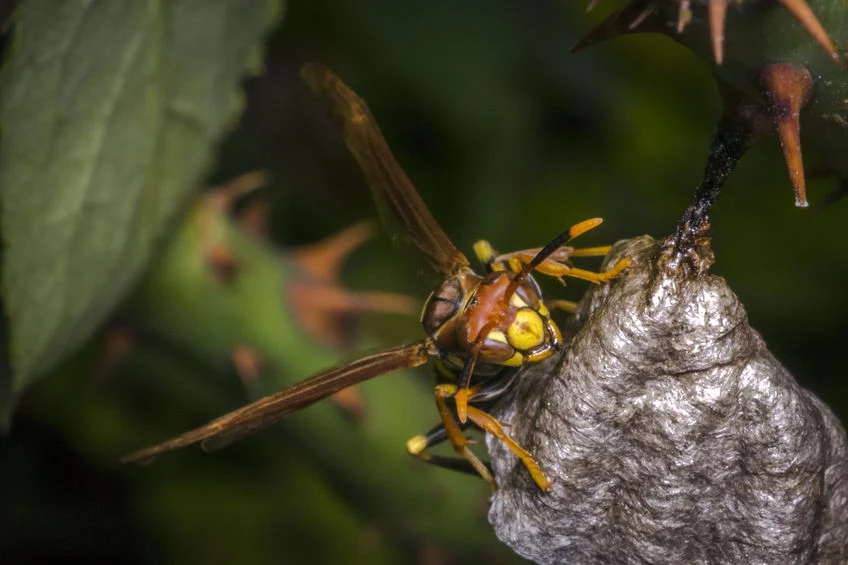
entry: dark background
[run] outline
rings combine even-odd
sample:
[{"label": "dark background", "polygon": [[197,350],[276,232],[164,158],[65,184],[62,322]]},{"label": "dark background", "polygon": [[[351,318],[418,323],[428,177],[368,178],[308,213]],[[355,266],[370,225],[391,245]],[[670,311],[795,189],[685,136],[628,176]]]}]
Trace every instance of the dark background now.
[{"label": "dark background", "polygon": [[[258,168],[271,172],[274,181],[262,195],[272,203],[271,235],[276,245],[288,248],[313,242],[376,213],[370,194],[350,155],[300,82],[297,68],[306,61],[320,61],[333,69],[367,101],[398,158],[438,220],[464,252],[483,236],[502,250],[539,246],[576,221],[601,215],[606,222],[583,241],[594,246],[645,233],[660,237],[670,232],[698,183],[720,106],[714,80],[702,62],[666,37],[628,36],[572,56],[568,47],[612,6],[585,15],[582,3],[555,2],[346,0],[311,2],[291,2],[285,19],[268,46],[266,76],[246,84],[248,110],[224,146],[210,185]],[[0,442],[0,555],[2,563],[75,562],[186,563],[508,563],[517,561],[485,528],[485,483],[410,463],[405,472],[387,477],[413,492],[432,481],[445,481],[443,493],[397,508],[391,500],[363,500],[342,477],[345,473],[379,471],[381,461],[358,459],[353,445],[333,467],[282,433],[268,433],[210,457],[192,449],[148,468],[120,466],[116,459],[152,438],[165,439],[246,401],[232,373],[211,379],[204,363],[150,340],[131,364],[106,376],[93,376],[107,334],[102,334],[82,353],[24,397],[9,437]],[[848,350],[843,344],[848,266],[843,241],[848,209],[843,202],[824,212],[796,209],[776,138],[757,143],[732,176],[713,213],[715,273],[725,277],[747,307],[752,324],[802,385],[817,392],[845,421],[848,391],[842,378]],[[436,280],[410,246],[395,246],[385,232],[352,256],[343,276],[349,288],[398,291],[423,298]],[[365,435],[392,438],[398,457],[405,457],[403,439],[422,431],[406,421],[407,414],[431,410],[426,371],[421,371],[421,395],[392,397],[379,379],[366,387],[397,414],[388,426],[366,426]],[[358,350],[420,338],[415,319],[365,314],[357,324]],[[427,522],[439,506],[465,499],[442,530]],[[147,410],[139,409],[138,386],[129,376],[153,372],[157,373],[144,390]],[[818,179],[808,185],[811,202],[821,201],[835,184]],[[563,298],[578,299],[584,286],[570,281],[567,288],[546,287]]]}]

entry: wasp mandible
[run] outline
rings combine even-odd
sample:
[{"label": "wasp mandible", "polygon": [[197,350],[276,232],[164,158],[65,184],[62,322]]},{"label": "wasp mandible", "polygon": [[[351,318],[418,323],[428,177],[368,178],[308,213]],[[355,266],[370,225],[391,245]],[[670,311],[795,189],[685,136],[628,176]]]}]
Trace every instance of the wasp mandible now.
[{"label": "wasp mandible", "polygon": [[[427,337],[420,341],[390,349],[314,375],[305,380],[220,417],[207,424],[165,442],[126,456],[122,461],[148,461],[166,452],[199,442],[206,451],[215,450],[278,421],[292,413],[355,384],[401,369],[419,366],[434,356],[436,368],[435,399],[441,423],[430,431],[406,442],[408,451],[421,460],[447,468],[475,472],[494,486],[494,480],[488,467],[470,449],[462,428],[472,425],[502,440],[521,460],[538,486],[546,491],[551,485],[530,453],[515,442],[496,419],[484,410],[507,389],[525,365],[545,360],[563,348],[562,336],[531,273],[535,271],[555,277],[573,277],[599,284],[617,277],[630,263],[626,258],[604,273],[598,273],[572,267],[569,260],[578,256],[603,256],[610,250],[608,246],[579,249],[565,246],[570,240],[602,223],[600,217],[580,222],[562,233],[542,248],[500,254],[486,241],[478,241],[473,247],[486,272],[481,275],[473,271],[466,256],[459,251],[443,231],[394,157],[364,101],[329,70],[309,64],[302,71],[303,78],[325,106],[364,173],[378,204],[382,203],[398,223],[404,234],[418,247],[435,270],[446,278],[427,298],[420,320]],[[428,449],[446,439],[463,459],[431,455]]]}]

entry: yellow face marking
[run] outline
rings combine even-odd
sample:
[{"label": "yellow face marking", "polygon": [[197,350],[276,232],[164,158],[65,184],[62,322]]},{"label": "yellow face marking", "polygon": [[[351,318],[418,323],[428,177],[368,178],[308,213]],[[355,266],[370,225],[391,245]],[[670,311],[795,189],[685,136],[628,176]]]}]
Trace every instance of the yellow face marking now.
[{"label": "yellow face marking", "polygon": [[491,340],[505,344],[510,345],[506,335],[500,330],[494,330],[489,332],[485,339]]},{"label": "yellow face marking", "polygon": [[524,356],[517,351],[510,358],[505,361],[501,362],[500,364],[508,366],[520,366],[525,363]]},{"label": "yellow face marking", "polygon": [[510,299],[510,304],[517,308],[528,308],[528,304],[516,293],[513,293]]},{"label": "yellow face marking", "polygon": [[545,340],[545,324],[539,313],[529,308],[523,308],[516,313],[515,321],[509,327],[507,331],[507,336],[509,344],[518,351],[527,351],[535,348],[543,344]]},{"label": "yellow face marking", "polygon": [[542,316],[546,317],[550,317],[550,313],[548,309],[542,301],[539,301],[539,306],[538,311]]}]

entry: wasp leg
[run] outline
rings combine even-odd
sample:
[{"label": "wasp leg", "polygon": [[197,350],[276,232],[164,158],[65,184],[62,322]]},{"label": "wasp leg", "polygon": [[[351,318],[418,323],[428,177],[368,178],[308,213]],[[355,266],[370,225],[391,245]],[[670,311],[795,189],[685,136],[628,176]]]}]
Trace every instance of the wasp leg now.
[{"label": "wasp leg", "polygon": [[554,299],[549,300],[545,300],[544,302],[547,308],[550,310],[556,309],[568,313],[573,313],[577,311],[578,305],[576,302],[566,300]]},{"label": "wasp leg", "polygon": [[[466,458],[440,456],[431,454],[427,450],[432,447],[441,443],[448,439],[447,431],[444,425],[440,424],[431,429],[429,432],[414,437],[407,441],[407,449],[410,454],[420,460],[430,464],[451,470],[479,476],[477,469]],[[491,474],[488,464],[484,463],[484,464]],[[461,426],[463,429],[468,426]]]},{"label": "wasp leg", "polygon": [[[463,434],[460,426],[449,409],[446,400],[454,396],[457,391],[457,386],[452,384],[438,384],[435,388],[435,396],[437,408],[444,427],[446,435],[455,451],[462,455],[483,479],[494,487],[494,479],[488,468],[468,447],[469,441]],[[411,453],[417,448],[419,454],[427,445],[422,446],[420,442],[413,442],[411,450],[408,442],[407,446]]]},{"label": "wasp leg", "polygon": [[492,416],[473,406],[468,406],[468,417],[473,423],[500,440],[521,460],[538,486],[544,491],[550,490],[551,485],[550,481],[546,477],[534,459],[532,455],[515,442],[503,429],[502,424]]},{"label": "wasp leg", "polygon": [[[544,261],[552,263],[565,263],[573,257],[586,257],[605,256],[610,250],[612,246],[611,245],[583,248],[576,248],[564,246],[550,254]],[[507,263],[511,271],[519,272],[525,264],[530,263],[533,259],[543,248],[533,248],[502,254],[492,260],[499,262]]]},{"label": "wasp leg", "polygon": [[[508,269],[516,273],[521,271],[524,265],[532,261],[535,256],[540,252],[541,248],[528,249],[499,255],[487,240],[479,240],[474,245],[475,253],[488,272],[503,271]],[[588,248],[578,248],[564,247],[551,254],[542,264],[543,267],[547,262],[554,269],[572,257],[584,257],[605,256],[612,246],[599,246]],[[544,272],[541,268],[536,269]]]},{"label": "wasp leg", "polygon": [[[564,247],[553,253],[540,263],[534,270],[550,276],[560,278],[566,276],[596,283],[601,283],[615,278],[630,264],[630,260],[626,258],[621,260],[608,271],[600,273],[572,267],[567,264],[568,260],[573,257],[605,256],[612,246],[601,246],[589,248],[576,248]],[[503,266],[497,269],[497,265],[506,265],[512,272],[520,272],[526,264],[530,263],[539,251],[538,249],[529,249],[500,255],[491,260],[497,270],[504,270]]]},{"label": "wasp leg", "polygon": [[629,266],[631,261],[628,257],[620,260],[610,269],[604,272],[595,272],[577,268],[574,268],[559,262],[548,260],[542,262],[536,269],[538,271],[546,275],[554,277],[569,277],[576,278],[598,284],[614,279],[624,270]]},{"label": "wasp leg", "polygon": [[[503,254],[498,254],[488,241],[480,240],[474,244],[475,254],[489,272],[502,271],[508,269],[514,272],[520,272],[525,264],[530,263],[542,248],[527,249]],[[542,265],[561,265],[573,257],[586,257],[605,256],[612,246],[598,246],[587,248],[580,248],[564,247],[556,251],[543,261]],[[537,269],[544,273],[542,268]]]},{"label": "wasp leg", "polygon": [[571,257],[577,257],[604,256],[608,254],[612,246],[606,245],[607,246],[602,246],[583,248],[571,248],[569,255]]}]

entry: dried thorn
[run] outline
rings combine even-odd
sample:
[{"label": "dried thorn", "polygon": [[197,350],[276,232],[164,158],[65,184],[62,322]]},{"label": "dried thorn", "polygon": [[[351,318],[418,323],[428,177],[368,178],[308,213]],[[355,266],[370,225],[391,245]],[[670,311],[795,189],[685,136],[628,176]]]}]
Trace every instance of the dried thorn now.
[{"label": "dried thorn", "polygon": [[267,239],[269,235],[269,226],[270,206],[268,202],[262,199],[258,199],[249,204],[237,214],[236,223],[246,232],[260,239]]},{"label": "dried thorn", "polygon": [[646,18],[653,14],[657,10],[657,5],[655,1],[651,1],[645,6],[641,12],[631,22],[628,26],[628,30],[633,30],[638,27],[644,22]]},{"label": "dried thorn", "polygon": [[292,288],[296,290],[299,299],[302,303],[311,305],[315,308],[334,313],[358,313],[365,312],[390,313],[408,315],[416,313],[420,307],[419,301],[403,295],[384,292],[358,293],[351,293],[337,286],[313,284],[309,283],[293,283]]},{"label": "dried thorn", "polygon": [[223,241],[224,237],[221,225],[221,218],[230,211],[236,200],[244,195],[256,190],[267,184],[267,175],[259,170],[238,177],[209,191],[204,198],[198,214],[198,231],[201,246],[206,259],[215,277],[220,281],[226,284],[230,284],[238,272],[239,265],[227,243]]},{"label": "dried thorn", "polygon": [[708,8],[709,12],[709,19],[712,44],[715,60],[717,65],[721,65],[723,61],[723,47],[726,16],[729,0],[710,0]]},{"label": "dried thorn", "polygon": [[375,227],[369,222],[359,222],[342,231],[319,242],[299,248],[292,253],[297,264],[314,280],[329,283],[336,283],[341,265],[354,249],[374,235]]},{"label": "dried thorn", "polygon": [[680,0],[676,30],[678,34],[682,33],[684,30],[686,25],[692,21],[692,13],[690,4],[690,0]]},{"label": "dried thorn", "polygon": [[824,49],[832,60],[837,63],[841,63],[841,58],[834,44],[825,30],[805,0],[778,0],[802,25],[810,34]]},{"label": "dried thorn", "polygon": [[774,120],[795,194],[796,206],[803,207],[808,206],[802,157],[800,134],[800,112],[812,99],[814,83],[810,72],[802,65],[787,63],[772,63],[764,68],[762,76],[765,92],[771,104],[770,111]]},{"label": "dried thorn", "polygon": [[207,195],[207,199],[215,208],[224,212],[230,211],[234,203],[240,198],[265,186],[268,181],[268,175],[262,171],[254,171],[242,175],[212,189]]},{"label": "dried thorn", "polygon": [[346,317],[363,312],[391,313],[407,315],[416,313],[420,306],[416,300],[402,295],[387,293],[351,293],[336,285],[296,282],[289,285],[288,294],[297,319],[310,335],[332,346],[341,347],[349,345],[350,337],[344,322]]},{"label": "dried thorn", "polygon": [[257,398],[261,396],[260,386],[262,362],[259,352],[251,346],[242,344],[234,346],[231,352],[230,357],[234,367],[249,397],[253,398]]},{"label": "dried thorn", "polygon": [[655,0],[633,0],[604,20],[580,39],[571,49],[572,54],[596,43],[631,33],[659,30],[661,22],[649,17],[656,15],[656,5]]},{"label": "dried thorn", "polygon": [[599,0],[590,0],[589,4],[587,6],[586,11],[587,13],[592,11],[596,5],[598,1]]},{"label": "dried thorn", "polygon": [[374,228],[370,222],[360,222],[321,242],[296,250],[293,254],[295,260],[306,276],[304,281],[297,281],[289,285],[287,291],[296,317],[311,336],[333,346],[342,347],[349,345],[350,337],[346,322],[351,315],[364,312],[411,314],[418,310],[420,304],[409,297],[388,293],[350,293],[338,285],[338,273],[344,260],[352,251],[373,234]]},{"label": "dried thorn", "polygon": [[206,256],[208,264],[212,272],[216,279],[226,285],[232,284],[233,281],[239,270],[239,264],[228,245],[221,241],[209,245],[206,251]]},{"label": "dried thorn", "polygon": [[296,282],[289,285],[287,289],[287,297],[292,308],[294,317],[300,324],[306,333],[320,342],[339,349],[351,345],[351,335],[350,328],[345,317],[336,310],[329,307],[328,295],[345,292],[340,288]]},{"label": "dried thorn", "polygon": [[361,312],[387,313],[391,314],[414,315],[420,310],[421,304],[416,300],[407,296],[393,293],[383,292],[367,292],[365,293],[354,293],[349,295],[351,301],[343,307],[343,311],[354,313]]}]

